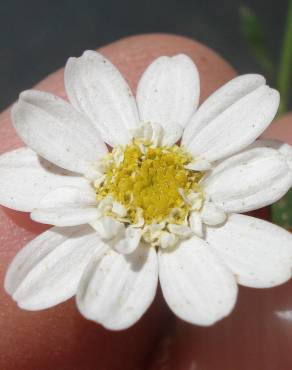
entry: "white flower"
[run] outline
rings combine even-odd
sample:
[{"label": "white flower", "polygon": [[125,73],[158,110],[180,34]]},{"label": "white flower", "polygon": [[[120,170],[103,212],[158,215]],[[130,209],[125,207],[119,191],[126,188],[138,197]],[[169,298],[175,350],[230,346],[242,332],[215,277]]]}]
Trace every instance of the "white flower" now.
[{"label": "white flower", "polygon": [[[255,141],[271,122],[278,108],[279,93],[267,86],[262,76],[251,74],[235,78],[210,96],[197,110],[199,99],[199,75],[193,62],[185,55],[158,58],[147,69],[139,82],[136,103],[127,84],[114,66],[97,52],[87,51],[79,58],[69,58],[65,71],[65,86],[71,104],[46,92],[28,91],[22,93],[12,112],[12,119],[16,131],[28,147],[5,153],[0,158],[0,201],[3,206],[30,213],[33,220],[54,225],[50,230],[40,235],[19,252],[8,269],[5,281],[5,289],[21,307],[28,310],[45,309],[77,295],[77,305],[84,316],[112,330],[124,329],[135,323],[149,307],[156,293],[158,276],[165,299],[175,314],[190,323],[210,325],[229,314],[236,303],[237,284],[260,288],[278,285],[290,279],[292,262],[292,236],[286,231],[265,221],[238,214],[266,206],[280,199],[292,185],[292,151],[289,145],[274,141]],[[105,142],[115,148],[109,154]],[[181,148],[175,145],[182,135]]]}]

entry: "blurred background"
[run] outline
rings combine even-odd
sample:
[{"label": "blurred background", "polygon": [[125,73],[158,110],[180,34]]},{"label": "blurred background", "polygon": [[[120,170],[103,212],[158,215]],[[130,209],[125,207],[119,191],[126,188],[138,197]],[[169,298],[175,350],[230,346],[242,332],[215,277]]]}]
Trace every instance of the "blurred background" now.
[{"label": "blurred background", "polygon": [[232,64],[241,73],[262,71],[245,39],[239,10],[242,5],[249,7],[259,16],[265,40],[274,60],[278,59],[288,5],[288,0],[246,0],[242,1],[232,0],[211,1],[205,0],[99,0],[13,0],[5,1],[1,0],[0,10],[0,111],[14,101],[23,89],[29,88],[50,73],[63,66],[69,56],[79,56],[84,49],[93,49],[129,35],[153,32],[175,33],[193,38],[214,49]]}]

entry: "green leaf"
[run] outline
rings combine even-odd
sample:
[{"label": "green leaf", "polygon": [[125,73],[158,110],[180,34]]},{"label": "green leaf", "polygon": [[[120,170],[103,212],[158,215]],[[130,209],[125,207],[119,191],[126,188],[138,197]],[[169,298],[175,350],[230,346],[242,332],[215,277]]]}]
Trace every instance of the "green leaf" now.
[{"label": "green leaf", "polygon": [[287,229],[292,230],[292,188],[283,198],[276,203],[272,205],[271,210],[272,221],[277,224]]},{"label": "green leaf", "polygon": [[252,10],[246,6],[242,5],[239,10],[240,10],[240,14],[241,28],[243,35],[253,53],[255,58],[265,73],[269,78],[274,78],[274,68],[272,60],[268,49],[266,45],[263,28],[258,18]]},{"label": "green leaf", "polygon": [[285,113],[289,107],[289,99],[291,90],[291,86],[292,68],[292,0],[290,0],[288,4],[288,9],[286,17],[286,23],[283,40],[281,51],[279,67],[277,79],[277,87],[281,95],[281,99],[280,103],[279,112],[281,114]]}]

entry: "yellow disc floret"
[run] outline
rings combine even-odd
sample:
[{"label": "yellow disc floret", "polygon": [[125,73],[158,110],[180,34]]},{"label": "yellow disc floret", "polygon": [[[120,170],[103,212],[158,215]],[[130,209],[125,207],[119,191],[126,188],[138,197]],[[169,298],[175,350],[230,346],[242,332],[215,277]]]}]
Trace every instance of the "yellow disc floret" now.
[{"label": "yellow disc floret", "polygon": [[[136,223],[138,217],[141,212],[146,224],[158,223],[166,220],[169,222],[178,224],[183,223],[187,216],[190,206],[182,194],[187,195],[194,192],[198,193],[202,193],[199,183],[204,174],[201,172],[192,171],[185,168],[186,165],[191,162],[192,158],[184,149],[176,145],[169,147],[151,147],[150,143],[134,140],[132,143],[123,148],[115,149],[108,156],[107,161],[109,164],[105,174],[104,181],[96,187],[97,200],[101,200],[107,196],[111,196],[115,200],[122,204],[127,211],[127,218],[129,223]],[[120,161],[116,160],[117,156],[117,152],[120,153]]]}]

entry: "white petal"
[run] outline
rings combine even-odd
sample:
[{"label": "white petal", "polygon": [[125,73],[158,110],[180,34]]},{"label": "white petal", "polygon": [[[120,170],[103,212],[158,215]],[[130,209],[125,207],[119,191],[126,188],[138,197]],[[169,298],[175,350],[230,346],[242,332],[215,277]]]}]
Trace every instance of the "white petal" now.
[{"label": "white petal", "polygon": [[100,240],[97,235],[90,227],[82,226],[83,227],[65,228],[59,228],[55,227],[42,234],[25,246],[17,255],[12,262],[8,270],[5,280],[5,289],[10,294],[20,307],[29,310],[38,310],[48,308],[66,300],[73,296],[76,292],[83,271],[93,254],[97,254],[101,255],[106,252],[108,248]]},{"label": "white petal", "polygon": [[97,205],[96,196],[94,191],[92,187],[88,182],[83,182],[82,186],[76,187],[72,186],[60,187],[53,190],[44,196],[40,201],[38,205],[39,208],[66,207],[71,206],[71,207],[78,206],[90,206]]},{"label": "white petal", "polygon": [[30,211],[38,205],[40,200],[49,192],[59,187],[66,186],[74,186],[79,188],[83,188],[87,184],[87,180],[68,171],[62,169],[54,165],[40,157],[34,152],[27,148],[21,148],[5,153],[0,156],[0,203],[5,206],[14,209],[22,211]]},{"label": "white petal", "polygon": [[283,283],[291,278],[292,254],[292,234],[285,230],[273,224],[266,221],[243,215],[234,214],[229,216],[228,221],[221,227],[208,227],[206,231],[206,239],[212,248],[236,276],[239,283],[246,286],[260,288],[272,287]]},{"label": "white petal", "polygon": [[51,162],[65,169],[81,173],[85,173],[90,163],[96,160],[107,152],[106,147],[92,123],[61,98],[48,93],[32,90],[21,93],[18,101],[14,106],[12,110],[12,116],[13,124],[18,134],[25,143],[32,149]]},{"label": "white petal", "polygon": [[292,171],[292,146],[287,143],[277,140],[265,139],[263,140],[262,139],[256,141],[248,147],[250,148],[263,147],[267,147],[272,148],[276,150],[282,155],[284,156],[291,171]]},{"label": "white petal", "polygon": [[97,219],[98,215],[97,204],[95,197],[95,193],[89,183],[86,183],[83,188],[71,187],[66,187],[58,188],[47,194],[39,203],[36,209],[32,210],[31,217],[32,219],[38,222],[62,227],[65,226],[74,226],[92,222]]},{"label": "white petal", "polygon": [[119,330],[126,329],[140,319],[153,300],[156,292],[158,276],[158,271],[157,256],[154,248],[140,245],[134,253],[126,256],[111,250],[101,259],[93,259],[86,270],[81,280],[77,295],[77,303],[80,311],[86,318],[95,321],[99,323],[108,329],[115,330]]},{"label": "white petal", "polygon": [[70,58],[67,63],[65,69],[65,84],[68,97],[72,104],[80,111],[86,114],[91,120],[99,131],[104,141],[113,146],[119,144],[126,144],[130,139],[129,129],[133,129],[138,125],[139,119],[135,100],[128,85],[117,69],[105,57],[94,51],[86,51],[80,58]]},{"label": "white petal", "polygon": [[225,160],[219,164],[205,181],[204,187],[206,194],[210,197],[213,202],[227,212],[245,212],[263,207],[273,203],[281,198],[289,189],[292,183],[292,173],[289,169],[285,159],[275,150],[271,148],[255,148],[243,152]]},{"label": "white petal", "polygon": [[217,225],[223,223],[226,219],[226,215],[224,211],[213,203],[211,202],[205,202],[201,213],[202,222],[208,225]]},{"label": "white petal", "polygon": [[203,225],[201,215],[199,212],[193,211],[195,212],[190,212],[189,221],[190,227],[194,234],[198,236],[199,237],[203,237]]},{"label": "white petal", "polygon": [[211,325],[226,316],[230,313],[236,301],[237,293],[237,286],[234,278],[229,270],[225,267],[211,250],[206,242],[198,238],[194,237],[183,242],[173,251],[159,250],[159,277],[163,294],[169,306],[176,315],[182,319],[193,324],[206,325]]},{"label": "white petal", "polygon": [[194,136],[213,120],[228,108],[245,96],[254,91],[260,86],[265,85],[266,81],[264,77],[257,74],[246,74],[244,75],[238,76],[226,83],[209,96],[203,103],[192,117],[185,130],[183,135],[182,142],[186,145],[192,142]]},{"label": "white petal", "polygon": [[114,241],[114,246],[116,250],[120,253],[125,254],[129,254],[134,252],[138,246],[139,245],[142,234],[142,230],[140,228],[136,228],[132,226],[128,226],[130,227],[125,228],[125,231],[121,238],[115,242]]},{"label": "white petal", "polygon": [[250,144],[266,129],[276,114],[279,103],[279,93],[265,85],[265,81],[262,76],[254,75],[247,75],[238,77],[228,83],[208,98],[194,115],[184,133],[182,142],[194,156],[200,155],[212,162],[230,155],[236,153]]},{"label": "white petal", "polygon": [[141,119],[144,122],[160,123],[167,131],[171,132],[174,124],[184,127],[195,110],[198,104],[199,98],[199,75],[196,66],[190,58],[183,54],[172,57],[168,57],[164,56],[157,59],[146,69],[139,82],[137,90],[137,102]]},{"label": "white petal", "polygon": [[103,240],[109,240],[114,238],[124,233],[124,224],[108,216],[105,216],[91,223],[91,225],[97,232]]},{"label": "white petal", "polygon": [[292,146],[286,143],[277,142],[277,147],[274,149],[276,149],[284,156],[291,171],[292,171]]},{"label": "white petal", "polygon": [[96,207],[90,207],[64,206],[62,207],[42,208],[38,208],[32,211],[31,215],[31,219],[37,222],[61,227],[68,226],[74,226],[81,225],[94,222],[98,216],[98,212]]}]

